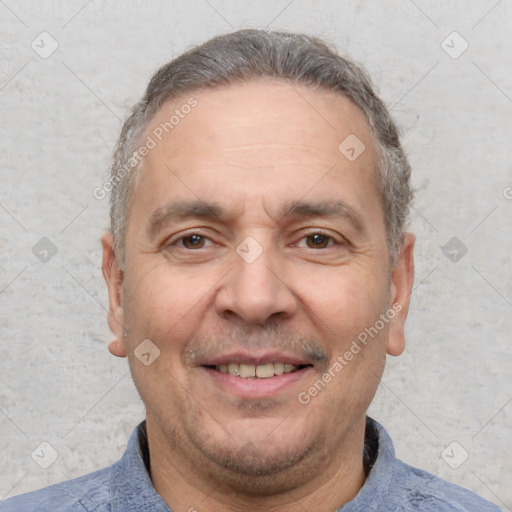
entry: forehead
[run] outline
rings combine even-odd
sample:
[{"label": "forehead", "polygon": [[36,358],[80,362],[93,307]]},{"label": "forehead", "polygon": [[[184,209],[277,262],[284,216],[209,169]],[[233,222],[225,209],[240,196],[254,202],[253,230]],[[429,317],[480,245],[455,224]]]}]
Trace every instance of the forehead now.
[{"label": "forehead", "polygon": [[[143,139],[147,136],[152,137],[158,146],[148,156],[165,153],[169,156],[174,156],[185,138],[188,146],[204,150],[196,155],[188,154],[187,159],[203,155],[206,148],[210,152],[218,147],[237,147],[242,150],[245,144],[248,150],[258,144],[286,144],[301,145],[331,156],[333,148],[337,157],[338,145],[348,136],[353,134],[370,143],[362,159],[369,161],[374,154],[371,142],[372,138],[366,118],[361,110],[344,95],[319,88],[311,88],[304,85],[268,78],[240,84],[205,89],[175,98],[165,103],[155,115],[144,132]],[[276,140],[276,129],[279,133]],[[194,134],[189,130],[197,130]]]},{"label": "forehead", "polygon": [[375,158],[373,138],[363,112],[343,95],[292,83],[267,79],[241,84],[196,91],[165,103],[148,125],[141,138],[142,143],[151,140],[152,148],[143,161],[134,199],[141,195],[146,208],[154,211],[174,196],[179,199],[222,200],[240,210],[253,201],[272,210],[272,202],[290,203],[308,195],[308,199],[338,200],[338,195],[351,195],[351,201],[363,207],[366,200],[379,204],[379,196],[374,178]]}]

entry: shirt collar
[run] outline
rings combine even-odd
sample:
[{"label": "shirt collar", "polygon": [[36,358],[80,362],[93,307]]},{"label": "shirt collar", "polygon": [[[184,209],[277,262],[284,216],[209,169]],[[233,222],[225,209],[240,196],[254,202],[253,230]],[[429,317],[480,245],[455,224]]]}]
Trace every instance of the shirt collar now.
[{"label": "shirt collar", "polygon": [[369,430],[369,426],[374,429],[377,440],[377,456],[365,483],[355,498],[346,504],[339,510],[345,512],[359,512],[363,510],[366,512],[373,512],[383,510],[395,476],[395,453],[392,441],[383,426],[371,418],[367,417],[367,426],[365,434],[365,444],[367,441],[367,434]]},{"label": "shirt collar", "polygon": [[171,510],[157,492],[154,488],[151,480],[145,466],[139,443],[139,434],[142,428],[145,433],[145,421],[134,430],[130,437],[125,451],[122,458],[111,467],[110,480],[110,488],[112,508],[112,512],[125,512],[128,510],[136,510],[139,512],[170,512]]}]

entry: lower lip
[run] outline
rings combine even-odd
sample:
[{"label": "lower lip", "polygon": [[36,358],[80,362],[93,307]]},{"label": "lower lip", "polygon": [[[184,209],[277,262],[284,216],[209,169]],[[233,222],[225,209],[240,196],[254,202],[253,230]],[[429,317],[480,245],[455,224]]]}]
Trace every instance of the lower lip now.
[{"label": "lower lip", "polygon": [[307,376],[313,368],[309,366],[296,371],[268,378],[244,378],[235,376],[205,367],[200,367],[215,383],[226,391],[230,393],[246,399],[257,398],[269,398],[284,392]]}]

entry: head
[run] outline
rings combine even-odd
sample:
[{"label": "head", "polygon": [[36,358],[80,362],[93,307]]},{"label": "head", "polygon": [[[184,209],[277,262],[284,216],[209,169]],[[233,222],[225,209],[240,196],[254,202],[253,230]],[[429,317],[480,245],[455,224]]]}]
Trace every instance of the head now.
[{"label": "head", "polygon": [[231,85],[239,85],[261,78],[271,78],[316,89],[336,92],[351,100],[365,115],[372,134],[374,148],[377,154],[377,161],[374,169],[380,189],[390,257],[394,258],[402,243],[402,238],[412,196],[409,179],[410,166],[400,143],[398,131],[385,106],[373,90],[370,79],[366,72],[352,61],[339,55],[324,42],[312,36],[256,30],[242,30],[231,34],[216,37],[201,46],[195,47],[159,69],[150,82],[143,98],[136,104],[124,125],[116,147],[110,173],[111,188],[110,231],[114,237],[116,260],[120,267],[124,268],[126,225],[135,183],[148,143],[140,137],[150,121],[165,103],[181,96],[184,100],[173,114],[151,137],[157,143],[174,129],[183,117],[197,105],[193,94],[199,90]]},{"label": "head", "polygon": [[414,238],[403,231],[412,194],[409,182],[410,169],[393,122],[363,70],[319,40],[306,36],[254,30],[246,30],[214,38],[159,69],[123,127],[111,171],[111,229],[104,237],[103,269],[110,297],[109,323],[117,339],[110,347],[115,356],[128,356],[134,381],[146,405],[149,433],[206,478],[220,473],[225,484],[242,492],[269,493],[295,488],[311,478],[311,468],[333,469],[343,453],[348,456],[361,445],[365,414],[383,372],[386,354],[399,355],[404,347],[403,331],[412,283]]}]

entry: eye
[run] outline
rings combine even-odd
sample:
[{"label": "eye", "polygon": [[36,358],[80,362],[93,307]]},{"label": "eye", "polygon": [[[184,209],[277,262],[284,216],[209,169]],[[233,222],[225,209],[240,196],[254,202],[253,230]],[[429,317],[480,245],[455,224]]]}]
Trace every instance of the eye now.
[{"label": "eye", "polygon": [[303,238],[297,245],[304,247],[304,242],[306,247],[314,249],[323,249],[331,246],[335,244],[335,240],[330,236],[323,233],[317,232],[318,233],[313,233]]},{"label": "eye", "polygon": [[187,249],[199,249],[203,248],[208,245],[211,245],[211,240],[206,237],[202,235],[194,233],[183,237],[179,238],[176,243],[183,247]]}]

